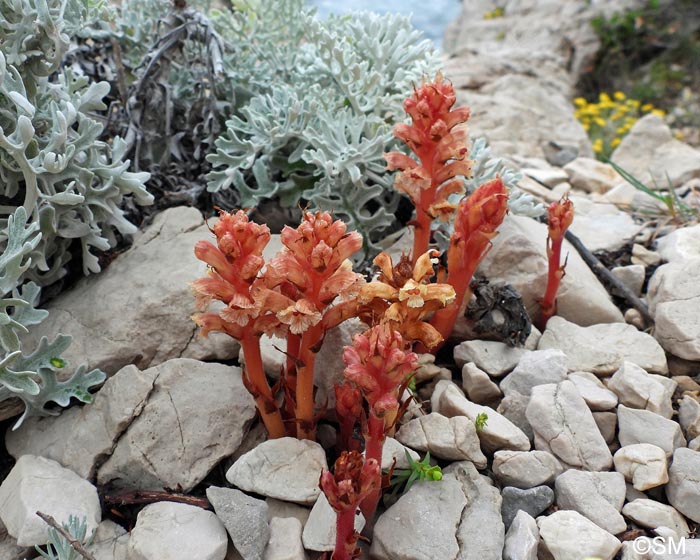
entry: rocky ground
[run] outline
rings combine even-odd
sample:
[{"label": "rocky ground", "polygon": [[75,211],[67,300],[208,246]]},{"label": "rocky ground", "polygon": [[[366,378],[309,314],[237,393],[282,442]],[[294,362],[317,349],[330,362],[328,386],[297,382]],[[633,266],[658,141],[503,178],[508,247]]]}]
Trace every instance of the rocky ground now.
[{"label": "rocky ground", "polygon": [[[522,0],[502,18],[483,20],[492,3],[476,0],[464,4],[463,14],[448,32],[446,74],[459,87],[462,101],[473,107],[472,135],[487,135],[497,155],[509,158],[525,175],[519,186],[547,203],[569,193],[577,208],[572,230],[589,250],[603,256],[613,275],[647,306],[653,325],[627,300],[600,282],[572,245],[565,246],[569,259],[558,302],[559,312],[542,334],[534,330],[522,349],[487,340],[457,341],[451,363],[439,364],[425,355],[416,380],[423,406],[412,406],[385,451],[384,466],[406,467],[404,449],[422,457],[427,450],[443,467],[443,481],[418,483],[378,518],[367,554],[374,559],[581,560],[585,557],[633,560],[699,559],[700,551],[700,445],[700,225],[674,223],[656,199],[623,182],[610,166],[593,159],[589,140],[573,116],[572,93],[578,74],[597,47],[587,23],[596,9],[608,9],[608,2]],[[188,316],[195,310],[187,283],[202,275],[204,265],[192,254],[195,241],[211,237],[198,210],[179,206],[162,212],[102,274],[85,279],[47,305],[51,315],[31,336],[65,332],[75,338],[65,358],[71,363],[101,368],[111,376],[90,405],[70,408],[57,417],[31,420],[5,436],[6,449],[16,462],[0,486],[0,559],[34,558],[31,546],[47,542],[47,525],[32,513],[39,509],[62,521],[70,511],[86,517],[89,530],[98,529],[90,551],[96,560],[235,559],[298,560],[317,557],[334,546],[334,516],[317,483],[335,437],[331,425],[322,426],[320,444],[287,438],[265,442],[252,400],[241,382],[237,345],[224,337],[198,338]],[[660,118],[651,114],[638,122],[614,153],[613,160],[644,181],[665,176],[685,203],[699,209],[700,152],[678,141]],[[508,216],[478,274],[495,283],[508,282],[520,292],[527,308],[533,313],[546,281],[545,225],[530,218]],[[341,349],[362,326],[350,321],[326,338],[319,360],[319,400],[332,399],[332,385],[342,374]],[[162,491],[165,487],[187,496],[183,503],[157,502],[138,511],[113,499],[119,493]],[[269,341],[263,352],[267,371],[274,377],[283,359],[280,341]],[[489,416],[483,430],[474,428],[478,414]],[[17,411],[4,408],[3,418]]]}]

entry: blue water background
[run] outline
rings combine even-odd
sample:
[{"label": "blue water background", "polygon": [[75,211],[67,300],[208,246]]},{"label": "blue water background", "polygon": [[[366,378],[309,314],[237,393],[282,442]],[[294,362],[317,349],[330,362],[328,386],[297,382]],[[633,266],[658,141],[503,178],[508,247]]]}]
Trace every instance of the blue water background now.
[{"label": "blue water background", "polygon": [[415,27],[420,30],[439,47],[442,43],[443,35],[448,24],[456,18],[461,8],[460,0],[325,0],[308,0],[309,5],[317,7],[319,16],[324,17],[332,13],[342,14],[354,11],[373,11],[379,13],[393,12],[412,16],[412,22]]}]

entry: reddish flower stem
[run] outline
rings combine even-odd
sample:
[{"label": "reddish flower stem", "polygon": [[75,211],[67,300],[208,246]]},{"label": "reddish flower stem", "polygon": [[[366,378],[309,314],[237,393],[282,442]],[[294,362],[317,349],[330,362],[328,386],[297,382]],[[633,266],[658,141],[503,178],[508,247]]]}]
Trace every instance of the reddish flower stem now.
[{"label": "reddish flower stem", "polygon": [[[381,466],[383,446],[386,438],[385,427],[385,422],[383,418],[377,416],[374,412],[370,410],[367,431],[365,435],[365,454],[366,460],[375,459]],[[368,494],[360,504],[360,508],[365,518],[367,525],[371,528],[373,524],[374,518],[379,501],[381,497],[381,483],[379,483],[374,491]]]},{"label": "reddish flower stem", "polygon": [[324,327],[322,323],[310,327],[304,332],[301,338],[299,354],[299,366],[297,370],[296,400],[297,438],[315,440],[316,430],[314,415],[314,400],[313,391],[314,383],[315,361],[318,350],[318,346],[324,334]]},{"label": "reddish flower stem", "polygon": [[541,312],[538,327],[540,330],[544,330],[549,319],[556,314],[556,296],[562,279],[564,275],[564,267],[560,265],[561,251],[563,239],[555,240],[548,238],[548,245],[547,249],[548,259],[548,275],[547,284],[544,296],[541,303]]},{"label": "reddish flower stem", "polygon": [[253,389],[253,396],[270,439],[285,437],[286,431],[281,415],[264,372],[259,342],[259,337],[248,331],[240,340],[244,355],[245,363],[245,373]]},{"label": "reddish flower stem", "polygon": [[420,205],[416,207],[416,218],[414,226],[414,238],[413,251],[411,256],[413,265],[417,259],[421,255],[428,251],[430,241],[433,218],[427,213],[426,209],[430,207],[435,196],[435,189],[427,189],[421,192],[421,198]]},{"label": "reddish flower stem", "polygon": [[352,507],[343,511],[337,512],[336,529],[336,542],[334,551],[332,556],[332,560],[352,560],[356,546],[358,535],[355,531],[354,527],[355,519],[355,511]]}]

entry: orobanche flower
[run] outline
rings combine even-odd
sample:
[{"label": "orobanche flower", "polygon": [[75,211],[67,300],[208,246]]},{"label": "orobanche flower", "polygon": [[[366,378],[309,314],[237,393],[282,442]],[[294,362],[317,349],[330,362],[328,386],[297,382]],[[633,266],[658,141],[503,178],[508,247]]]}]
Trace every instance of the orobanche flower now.
[{"label": "orobanche flower", "polygon": [[399,152],[391,152],[384,155],[390,170],[397,169],[401,171],[396,178],[394,187],[409,196],[416,209],[413,259],[427,251],[430,238],[430,227],[433,219],[448,221],[454,213],[456,205],[448,200],[449,195],[464,193],[464,182],[458,176],[470,177],[471,173],[471,162],[468,158],[467,131],[465,124],[469,117],[470,111],[468,107],[453,108],[456,98],[452,84],[443,81],[442,74],[438,73],[434,81],[423,84],[415,90],[413,96],[405,100],[404,107],[412,120],[411,124],[401,123],[394,126],[394,135],[406,143],[419,161]]},{"label": "orobanche flower", "polygon": [[366,318],[371,324],[373,316],[379,317],[400,333],[408,341],[419,341],[428,348],[436,346],[442,339],[438,332],[423,319],[455,299],[455,290],[449,284],[437,283],[427,283],[434,274],[433,265],[437,263],[438,251],[429,251],[418,257],[414,267],[406,256],[402,256],[398,264],[394,267],[391,257],[385,253],[381,253],[374,259],[374,263],[381,270],[378,279],[361,287],[358,300],[367,305]]}]

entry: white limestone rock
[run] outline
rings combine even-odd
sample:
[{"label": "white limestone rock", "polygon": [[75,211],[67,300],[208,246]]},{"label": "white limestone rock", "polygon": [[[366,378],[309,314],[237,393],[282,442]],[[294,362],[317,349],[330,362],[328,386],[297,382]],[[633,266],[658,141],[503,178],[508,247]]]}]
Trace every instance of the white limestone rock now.
[{"label": "white limestone rock", "polygon": [[492,468],[494,475],[502,486],[510,486],[525,489],[543,485],[548,485],[554,482],[555,478],[561,474],[563,470],[561,465],[554,455],[545,451],[536,450],[527,452],[519,451],[502,450],[495,453]]},{"label": "white limestone rock", "polygon": [[308,557],[303,547],[302,540],[302,524],[298,519],[290,517],[273,517],[270,521],[270,538],[264,554],[263,560],[308,560]]},{"label": "white limestone rock", "polygon": [[592,158],[583,157],[579,157],[565,165],[563,169],[568,175],[569,183],[575,188],[590,193],[605,193],[611,189],[620,182],[620,177],[611,165]]},{"label": "white limestone rock", "polygon": [[98,470],[97,479],[100,485],[110,484],[119,489],[159,490],[166,487],[189,490],[202,481],[215,465],[235,452],[255,415],[255,402],[243,385],[240,368],[213,363],[205,363],[190,359],[174,359],[152,368],[154,387],[139,416],[132,421],[127,430],[119,439],[111,455]]},{"label": "white limestone rock", "polygon": [[633,326],[622,323],[606,324],[597,324],[587,327],[581,327],[558,316],[550,318],[538,345],[538,349],[556,348],[562,350],[567,356],[568,371],[586,371],[601,375],[613,374],[626,361],[634,363],[650,373],[668,374],[668,367],[664,350],[652,336],[639,331]]},{"label": "white limestone rock", "polygon": [[566,378],[567,372],[566,355],[558,349],[532,351],[526,354],[520,359],[516,368],[501,381],[500,387],[505,395],[516,392],[529,397],[534,386],[550,383],[558,383]]},{"label": "white limestone rock", "polygon": [[454,350],[454,358],[458,367],[462,368],[468,363],[473,363],[492,377],[500,377],[514,369],[521,358],[528,351],[522,348],[509,346],[502,342],[481,340],[468,340],[457,345]]},{"label": "white limestone rock", "polygon": [[679,448],[674,452],[669,474],[669,481],[666,487],[666,494],[671,505],[687,517],[696,523],[700,523],[700,452],[684,448]]},{"label": "white limestone rock", "polygon": [[509,449],[527,452],[530,448],[530,442],[526,435],[516,426],[492,408],[473,403],[467,399],[462,391],[457,385],[450,381],[443,380],[438,382],[431,398],[431,406],[432,410],[448,417],[459,416],[465,416],[475,423],[480,414],[487,414],[486,424],[477,432],[483,450],[487,453],[492,453],[500,449]]},{"label": "white limestone rock", "polygon": [[645,443],[624,446],[617,451],[613,458],[616,471],[622,474],[628,482],[632,483],[634,488],[640,491],[644,491],[668,483],[668,463],[665,451],[659,447]]},{"label": "white limestone rock", "polygon": [[[330,551],[334,550],[336,539],[336,519],[337,515],[330,505],[325,495],[321,493],[318,498],[311,511],[302,533],[302,541],[305,549],[315,551]],[[355,530],[360,534],[365,526],[365,519],[361,512],[355,516],[354,524]]]},{"label": "white limestone rock", "polygon": [[656,529],[659,527],[667,527],[673,530],[678,537],[687,538],[689,535],[689,528],[687,523],[682,515],[677,510],[670,506],[654,500],[646,499],[637,499],[625,505],[622,510],[622,514],[638,525],[651,529]]},{"label": "white limestone rock", "polygon": [[697,319],[700,314],[700,282],[696,281],[700,274],[700,257],[683,261],[679,261],[663,265],[656,270],[650,281],[648,291],[649,308],[655,320],[654,336],[667,352],[686,360],[700,360],[700,323]]},{"label": "white limestone rock", "polygon": [[414,461],[420,460],[419,454],[415,451],[407,447],[392,437],[386,437],[382,450],[382,462],[381,466],[382,470],[389,470],[394,464],[396,469],[409,469],[410,465],[406,456],[406,451]]},{"label": "white limestone rock", "polygon": [[679,424],[650,411],[629,408],[623,405],[619,405],[617,410],[618,416],[618,437],[621,447],[641,443],[646,443],[654,445],[663,449],[667,457],[671,456],[676,448],[685,446],[686,442]]},{"label": "white limestone rock", "polygon": [[614,451],[613,446],[617,446],[616,438],[617,422],[617,414],[613,411],[606,411],[602,412],[593,412],[593,416],[597,426],[601,434],[611,450],[611,452]]},{"label": "white limestone rock", "polygon": [[438,413],[434,412],[427,415],[413,419],[403,425],[396,434],[396,439],[408,447],[422,451],[429,451],[432,456],[437,458],[456,461],[467,460],[474,462],[478,469],[486,468],[487,461],[480,448],[480,441],[473,421],[463,416],[456,416],[448,418]]},{"label": "white limestone rock", "polygon": [[470,400],[479,404],[485,404],[494,401],[503,395],[498,385],[492,381],[488,374],[477,367],[473,362],[468,362],[462,368],[462,386]]},{"label": "white limestone rock", "polygon": [[96,529],[101,520],[101,507],[96,488],[91,484],[55,461],[31,455],[22,455],[0,486],[0,519],[10,535],[16,539],[18,547],[42,545],[48,542],[48,525],[36,515],[37,511],[50,515],[60,524],[67,523],[71,515],[86,519],[88,534]]},{"label": "white limestone rock", "polygon": [[[541,240],[547,238],[547,227],[531,218],[508,215],[499,229],[499,235],[493,239],[493,246],[478,268],[478,272],[494,283],[505,282],[514,286],[522,296],[523,302],[531,317],[537,317],[539,313],[538,301],[542,296],[542,287],[546,285],[548,265],[545,244]],[[563,279],[557,295],[557,311],[560,316],[579,325],[594,325],[599,323],[620,322],[624,320],[622,314],[612,301],[606,290],[587,266],[573,247],[565,240],[563,247],[563,253],[568,255],[567,273]]]},{"label": "white limestone rock", "polygon": [[189,560],[224,560],[227,554],[228,540],[225,528],[221,521],[211,512],[195,506],[172,502],[162,501],[148,505],[140,511],[128,542],[128,560],[179,560],[187,558]]},{"label": "white limestone rock", "polygon": [[536,520],[526,512],[520,510],[516,515],[505,537],[505,544],[503,554],[503,560],[538,560],[537,555],[538,546],[540,539],[539,531]]},{"label": "white limestone rock", "polygon": [[[618,280],[636,296],[640,296],[641,294],[645,278],[646,270],[645,266],[641,264],[633,264],[631,265],[615,267],[610,270],[613,275]],[[614,294],[619,295],[618,290],[614,289]]]},{"label": "white limestone rock", "polygon": [[643,225],[636,222],[629,213],[618,209],[614,204],[594,202],[584,197],[572,196],[571,199],[575,206],[575,215],[570,230],[581,239],[587,249],[593,252],[604,251],[616,251],[623,247],[641,231]]},{"label": "white limestone rock", "polygon": [[129,535],[125,529],[119,525],[109,520],[103,520],[99,525],[89,545],[86,546],[86,550],[93,555],[95,560],[128,560],[127,555],[127,550]]},{"label": "white limestone rock", "polygon": [[566,380],[558,384],[541,385],[534,388],[526,412],[527,417],[534,431],[536,448],[550,452],[561,461],[565,467],[596,471],[607,470],[612,464],[612,456],[598,428],[590,410],[573,383]]},{"label": "white limestone rock", "polygon": [[692,440],[700,436],[700,402],[689,395],[684,395],[679,404],[678,418],[681,426],[688,440]]},{"label": "white limestone rock", "polygon": [[321,472],[328,469],[325,452],[319,444],[308,440],[299,440],[295,438],[287,437],[266,441],[239,458],[226,473],[226,480],[245,491],[305,505],[313,505],[317,499],[320,491],[318,483]]},{"label": "white limestone rock", "polygon": [[573,470],[569,470],[557,477],[555,485],[557,506],[563,510],[574,510],[581,514],[603,529],[612,534],[617,534],[627,530],[627,525],[620,512],[624,503],[626,490],[625,479],[619,472],[589,472]]},{"label": "white limestone rock", "polygon": [[651,375],[635,364],[625,361],[608,382],[608,388],[617,394],[620,403],[628,407],[647,410],[658,414],[669,420],[673,414],[671,399],[677,387],[677,383],[669,378],[658,375]]},{"label": "white limestone rock", "polygon": [[616,394],[610,390],[593,374],[589,372],[570,372],[567,378],[574,384],[586,403],[593,412],[600,412],[612,410],[618,405],[618,398]]},{"label": "white limestone rock", "polygon": [[560,510],[548,516],[537,518],[541,539],[555,560],[580,560],[587,557],[595,557],[604,560],[612,560],[617,553],[621,546],[621,542],[612,535],[576,511]]},{"label": "white limestone rock", "polygon": [[268,523],[275,517],[286,518],[291,517],[299,520],[302,526],[306,523],[310,514],[310,509],[294,503],[267,497],[265,501],[268,505]]},{"label": "white limestone rock", "polygon": [[700,223],[692,226],[688,226],[676,229],[667,235],[658,240],[656,248],[663,259],[668,262],[686,262],[695,258],[700,258]]}]

